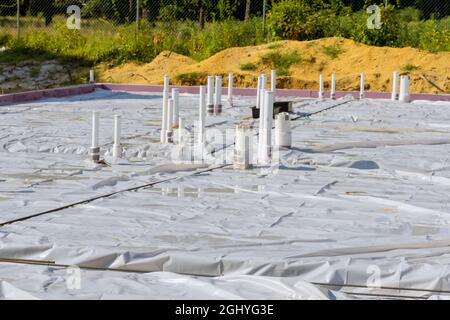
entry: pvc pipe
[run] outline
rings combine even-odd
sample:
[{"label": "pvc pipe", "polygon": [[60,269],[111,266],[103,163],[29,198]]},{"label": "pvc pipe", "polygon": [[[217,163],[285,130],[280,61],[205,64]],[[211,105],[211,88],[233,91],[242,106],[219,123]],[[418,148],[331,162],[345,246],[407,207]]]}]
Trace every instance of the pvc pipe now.
[{"label": "pvc pipe", "polygon": [[318,98],[323,100],[324,98],[324,78],[323,74],[320,74],[319,83],[319,93]]},{"label": "pvc pipe", "polygon": [[113,159],[117,159],[122,157],[122,148],[120,143],[121,131],[121,118],[119,115],[115,115],[114,118],[114,135],[113,154]]},{"label": "pvc pipe", "polygon": [[359,94],[360,99],[364,99],[365,97],[365,77],[364,73],[361,73],[360,78],[360,96]]},{"label": "pvc pipe", "polygon": [[409,77],[406,75],[400,77],[400,88],[399,101],[404,102],[410,102],[409,87]]},{"label": "pvc pipe", "polygon": [[179,89],[173,87],[172,92],[173,106],[173,126],[177,125],[178,124],[179,114]]},{"label": "pvc pipe", "polygon": [[100,157],[99,136],[99,115],[97,111],[93,111],[92,116],[92,140],[90,154],[91,158],[94,162],[98,162],[100,161]]},{"label": "pvc pipe", "polygon": [[184,143],[184,139],[185,127],[184,118],[180,117],[179,116],[178,123],[178,142],[180,145]]},{"label": "pvc pipe", "polygon": [[200,86],[200,90],[199,105],[199,124],[198,141],[199,145],[203,145],[204,143],[205,131],[205,127],[206,107],[206,89],[208,89],[204,86]]},{"label": "pvc pipe", "polygon": [[391,100],[398,100],[399,98],[398,90],[399,74],[397,71],[394,71],[393,74],[393,87],[392,91]]},{"label": "pvc pipe", "polygon": [[331,89],[330,98],[334,100],[335,98],[336,100],[336,75],[334,74],[332,74],[331,83]]},{"label": "pvc pipe", "polygon": [[89,75],[89,79],[90,77],[89,83],[95,83],[95,74],[94,70],[90,70]]},{"label": "pvc pipe", "polygon": [[276,92],[276,70],[271,70],[271,90],[274,94],[274,98],[275,100]]},{"label": "pvc pipe", "polygon": [[221,114],[222,110],[222,77],[220,76],[216,76],[215,91],[214,111],[214,114]]},{"label": "pvc pipe", "polygon": [[169,85],[170,79],[168,75],[164,75],[164,87],[163,91],[165,91],[169,92]]},{"label": "pvc pipe", "polygon": [[207,110],[210,115],[214,113],[214,76],[208,76],[207,83]]},{"label": "pvc pipe", "polygon": [[174,105],[174,101],[173,99],[169,99],[168,102],[168,110],[167,115],[168,113],[167,119],[166,128],[166,142],[169,143],[173,143],[173,115]]},{"label": "pvc pipe", "polygon": [[275,124],[275,145],[279,147],[291,148],[292,142],[292,136],[291,131],[290,118],[288,113],[284,112],[285,113],[281,113],[277,114]]},{"label": "pvc pipe", "polygon": [[264,100],[264,108],[265,110],[264,115],[264,119],[263,136],[261,140],[262,144],[262,151],[260,159],[260,163],[266,164],[270,162],[272,149],[272,142],[271,138],[272,130],[273,105],[274,101],[273,96],[273,92],[266,90]]},{"label": "pvc pipe", "polygon": [[261,91],[260,93],[261,87],[261,76],[258,76],[257,85],[257,89],[256,104],[256,108],[259,109],[260,107],[260,100],[261,94],[260,96]]},{"label": "pvc pipe", "polygon": [[233,104],[233,74],[231,73],[229,73],[228,78],[228,102],[231,107]]},{"label": "pvc pipe", "polygon": [[163,99],[162,116],[162,120],[161,131],[160,142],[162,143],[166,143],[167,141],[166,136],[168,117],[168,102],[169,92],[165,90],[163,92]]},{"label": "pvc pipe", "polygon": [[234,158],[233,165],[235,169],[242,170],[246,170],[252,168],[251,161],[251,132],[252,126],[241,124],[236,126],[236,134],[235,141]]}]

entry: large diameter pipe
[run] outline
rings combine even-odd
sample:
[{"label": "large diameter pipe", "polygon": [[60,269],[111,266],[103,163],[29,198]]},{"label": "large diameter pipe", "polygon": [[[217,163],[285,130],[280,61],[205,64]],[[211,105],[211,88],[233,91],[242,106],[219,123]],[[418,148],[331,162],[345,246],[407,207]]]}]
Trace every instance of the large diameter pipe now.
[{"label": "large diameter pipe", "polygon": [[222,77],[220,76],[216,76],[215,91],[214,111],[214,114],[218,115],[221,114],[222,110]]},{"label": "large diameter pipe", "polygon": [[291,148],[292,142],[292,138],[290,121],[289,114],[284,112],[285,113],[281,113],[277,114],[275,122],[275,145],[279,147],[290,148]]},{"label": "large diameter pipe", "polygon": [[399,98],[398,88],[399,78],[399,73],[396,71],[394,71],[393,74],[393,87],[391,96],[391,100],[398,100]]},{"label": "large diameter pipe", "polygon": [[400,77],[400,88],[399,101],[404,102],[410,102],[409,87],[409,77],[405,75]]},{"label": "large diameter pipe", "polygon": [[361,73],[360,78],[360,92],[359,97],[360,99],[364,99],[365,97],[365,77],[364,73]]},{"label": "large diameter pipe", "polygon": [[204,86],[200,86],[199,109],[199,124],[198,141],[199,145],[203,145],[204,144],[205,134],[205,128],[206,108],[206,92],[207,88]]},{"label": "large diameter pipe", "polygon": [[234,158],[233,165],[235,169],[242,170],[246,170],[252,168],[251,161],[251,155],[252,145],[251,141],[252,135],[251,136],[252,127],[248,125],[242,124],[236,126],[236,134],[235,141]]},{"label": "large diameter pipe", "polygon": [[334,100],[335,98],[336,100],[336,75],[334,74],[332,74],[331,83],[331,89],[330,98]]},{"label": "large diameter pipe", "polygon": [[208,76],[207,81],[207,110],[209,115],[212,115],[214,112],[214,76]]},{"label": "large diameter pipe", "polygon": [[178,124],[179,114],[179,89],[177,88],[173,88],[172,90],[173,108],[173,126],[177,125]]}]

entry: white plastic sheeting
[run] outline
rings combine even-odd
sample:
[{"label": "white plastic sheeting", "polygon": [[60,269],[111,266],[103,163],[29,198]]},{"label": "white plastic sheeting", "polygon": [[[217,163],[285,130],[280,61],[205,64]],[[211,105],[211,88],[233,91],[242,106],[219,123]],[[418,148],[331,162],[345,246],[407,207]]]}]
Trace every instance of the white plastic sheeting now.
[{"label": "white plastic sheeting", "polygon": [[[135,192],[126,192],[60,211],[0,227],[0,257],[54,261],[59,264],[123,269],[129,272],[81,270],[81,289],[69,290],[65,282],[68,275],[64,268],[5,263],[0,263],[0,296],[4,298],[195,298],[309,299],[360,298],[355,289],[314,285],[309,283],[376,285],[384,287],[418,288],[449,291],[450,215],[449,193],[450,189],[450,104],[418,101],[411,104],[372,100],[356,101],[292,123],[293,149],[282,152],[282,165],[276,170],[256,169],[240,173],[228,167],[194,175],[197,165],[180,167],[169,163],[170,146],[160,146],[159,137],[162,99],[160,95],[97,91],[91,94],[63,99],[55,99],[0,108],[0,223],[107,193],[173,177],[181,178]],[[100,143],[104,150],[111,148],[113,140],[113,113],[122,116],[122,140],[127,161],[107,167],[92,167],[86,161],[90,139],[90,116],[93,110],[100,111],[101,121]],[[235,107],[224,110],[221,116],[206,118],[206,128],[233,129],[241,119],[250,115],[250,108]],[[197,96],[180,95],[180,114],[191,128],[198,117]],[[294,111],[300,114],[321,110],[336,101],[299,101]],[[443,298],[438,292],[402,292],[402,294],[424,298]],[[235,97],[236,106],[250,104],[252,99]]]}]

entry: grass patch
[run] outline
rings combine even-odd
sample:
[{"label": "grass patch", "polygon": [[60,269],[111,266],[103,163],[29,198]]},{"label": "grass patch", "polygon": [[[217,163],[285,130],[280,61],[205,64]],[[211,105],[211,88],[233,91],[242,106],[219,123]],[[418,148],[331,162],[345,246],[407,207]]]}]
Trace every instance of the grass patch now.
[{"label": "grass patch", "polygon": [[343,51],[341,47],[340,46],[335,44],[335,45],[326,46],[322,46],[322,52],[326,55],[332,59],[334,59],[338,57]]},{"label": "grass patch", "polygon": [[267,47],[267,49],[272,49],[270,50],[277,49],[278,49],[282,47],[282,45],[278,43],[271,43],[273,44],[269,44]]},{"label": "grass patch", "polygon": [[288,70],[291,65],[299,63],[302,60],[300,54],[296,51],[286,53],[282,53],[278,51],[270,52],[266,54],[261,57],[261,63],[275,69],[280,70]]},{"label": "grass patch", "polygon": [[257,67],[255,64],[251,63],[248,63],[240,65],[240,70],[245,71],[254,71],[258,68]]},{"label": "grass patch", "polygon": [[187,85],[192,86],[197,84],[201,82],[205,82],[207,78],[207,74],[203,72],[191,72],[189,73],[185,73],[179,74],[175,76],[175,80],[181,84],[179,85]]},{"label": "grass patch", "polygon": [[408,63],[408,64],[403,65],[401,68],[402,71],[405,72],[409,72],[414,71],[419,69],[419,67],[415,65],[411,64]]},{"label": "grass patch", "polygon": [[277,76],[283,77],[284,76],[290,76],[291,74],[289,70],[281,69],[282,70],[277,70]]}]

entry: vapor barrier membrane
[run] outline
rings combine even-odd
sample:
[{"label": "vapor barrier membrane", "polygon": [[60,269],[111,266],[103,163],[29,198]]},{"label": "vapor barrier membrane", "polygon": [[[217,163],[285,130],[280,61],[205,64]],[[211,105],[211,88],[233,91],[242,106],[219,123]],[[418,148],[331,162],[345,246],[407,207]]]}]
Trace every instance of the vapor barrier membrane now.
[{"label": "vapor barrier membrane", "polygon": [[[159,144],[162,99],[160,95],[148,93],[139,94],[98,90],[91,94],[62,99],[52,99],[0,108],[0,224],[86,199],[153,182],[162,182],[137,191],[118,193],[112,196],[0,227],[0,257],[48,261],[63,265],[118,269],[126,272],[81,269],[81,289],[69,289],[66,282],[70,274],[63,267],[0,262],[0,296],[4,298],[55,298],[240,299],[349,299],[365,297],[357,293],[393,293],[384,287],[416,288],[450,292],[448,265],[450,261],[449,249],[450,133],[450,103],[418,101],[408,104],[377,100],[354,101],[309,117],[305,115],[333,105],[337,101],[298,100],[294,105],[294,113],[306,116],[293,122],[293,149],[280,151],[280,167],[236,171],[230,166],[199,173],[207,167],[201,164],[181,165],[170,161],[171,148]],[[122,134],[127,160],[107,167],[94,167],[86,161],[90,142],[91,114],[93,110],[100,111],[100,141],[107,160],[112,146],[113,114],[122,115]],[[237,107],[225,108],[222,116],[207,117],[207,127],[225,131],[252,114],[248,106],[254,99],[235,97]],[[181,116],[186,118],[190,130],[197,118],[197,96],[181,94]],[[426,299],[444,298],[449,293],[420,291],[395,291],[394,293]],[[218,158],[223,151],[232,160],[233,147],[216,151]],[[324,285],[358,284],[363,288]],[[220,164],[209,163],[210,169]],[[383,288],[367,289],[367,285]]]}]

